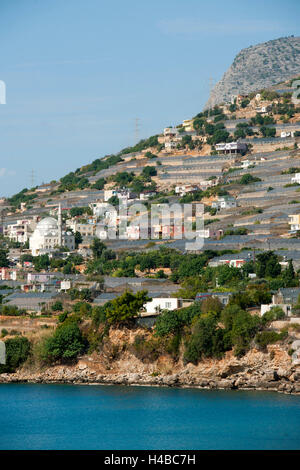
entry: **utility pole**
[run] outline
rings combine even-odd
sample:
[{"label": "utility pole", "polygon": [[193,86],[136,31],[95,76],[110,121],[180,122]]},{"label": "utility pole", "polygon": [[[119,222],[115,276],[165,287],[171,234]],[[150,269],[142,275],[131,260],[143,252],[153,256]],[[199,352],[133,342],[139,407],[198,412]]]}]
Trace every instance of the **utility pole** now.
[{"label": "utility pole", "polygon": [[209,95],[211,99],[210,100],[209,114],[209,116],[212,110],[213,105],[212,104],[212,95],[211,95],[213,88],[213,78],[211,75],[209,78]]},{"label": "utility pole", "polygon": [[135,118],[135,143],[136,145],[139,141],[139,137],[140,125],[140,118]]},{"label": "utility pole", "polygon": [[30,187],[33,188],[35,183],[35,173],[33,168],[30,173]]},{"label": "utility pole", "polygon": [[1,210],[0,215],[0,233],[2,233],[3,235],[4,229],[4,212],[5,211]]}]

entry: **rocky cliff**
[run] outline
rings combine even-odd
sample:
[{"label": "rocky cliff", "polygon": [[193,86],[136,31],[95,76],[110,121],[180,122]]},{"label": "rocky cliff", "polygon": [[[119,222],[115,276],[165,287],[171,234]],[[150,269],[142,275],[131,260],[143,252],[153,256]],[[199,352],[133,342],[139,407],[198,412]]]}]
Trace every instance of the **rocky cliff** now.
[{"label": "rocky cliff", "polygon": [[169,354],[162,354],[151,360],[144,357],[137,357],[133,352],[132,347],[134,340],[138,334],[144,333],[144,329],[135,331],[125,329],[121,330],[112,330],[106,339],[101,350],[90,355],[81,357],[77,363],[72,365],[58,365],[50,367],[40,367],[29,362],[13,374],[0,374],[0,383],[24,382],[39,383],[107,384],[138,385],[190,387],[209,389],[267,390],[287,393],[300,394],[300,367],[292,364],[291,358],[283,345],[275,344],[269,345],[265,351],[260,351],[254,348],[241,358],[234,357],[233,351],[228,351],[222,359],[204,359],[196,365],[190,363],[186,364],[182,361],[182,354],[176,361]]},{"label": "rocky cliff", "polygon": [[230,100],[233,95],[241,94],[245,94],[271,86],[300,74],[300,37],[291,37],[293,36],[273,40],[243,49],[238,53],[233,62],[222,78],[215,86],[205,107],[209,107]]}]

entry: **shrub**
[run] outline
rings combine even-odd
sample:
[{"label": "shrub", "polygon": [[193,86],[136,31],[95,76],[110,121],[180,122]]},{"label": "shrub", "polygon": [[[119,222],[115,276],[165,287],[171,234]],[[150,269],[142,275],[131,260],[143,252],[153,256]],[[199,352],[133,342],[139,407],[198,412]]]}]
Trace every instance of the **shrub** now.
[{"label": "shrub", "polygon": [[185,343],[184,362],[191,362],[197,364],[200,359],[206,357],[213,357],[220,358],[225,351],[224,336],[224,330],[218,327],[216,317],[212,315],[208,315],[198,319],[193,328],[191,335]]},{"label": "shrub", "polygon": [[62,323],[66,320],[68,316],[68,312],[64,312],[60,314],[58,318],[58,322],[61,323]]},{"label": "shrub", "polygon": [[146,302],[151,300],[147,295],[147,291],[143,290],[134,294],[128,291],[123,293],[123,294],[112,301],[109,306],[106,310],[106,318],[110,324],[116,324],[125,322],[137,316],[140,310]]},{"label": "shrub", "polygon": [[152,338],[148,340],[142,335],[137,335],[132,346],[132,351],[140,360],[152,362],[156,360],[159,356],[161,352],[160,347],[160,343],[158,339],[154,339]]},{"label": "shrub", "polygon": [[283,319],[285,317],[285,313],[284,312],[281,308],[277,306],[278,307],[273,307],[262,316],[262,321],[264,325],[266,325],[274,321]]},{"label": "shrub", "polygon": [[238,182],[243,185],[247,185],[252,183],[261,181],[261,179],[252,175],[247,173],[248,174],[244,174],[240,180]]},{"label": "shrub", "polygon": [[0,365],[0,373],[7,372],[14,372],[21,364],[25,362],[29,355],[31,346],[29,340],[25,337],[17,336],[19,337],[9,339],[5,342],[6,352],[6,365]]},{"label": "shrub", "polygon": [[268,344],[273,344],[286,338],[288,334],[286,330],[284,330],[280,333],[278,333],[274,331],[263,331],[257,334],[255,338],[255,340],[259,347],[263,349],[265,349]]},{"label": "shrub", "polygon": [[52,311],[61,311],[63,310],[63,306],[61,301],[57,301],[52,305],[51,309],[52,307]]},{"label": "shrub", "polygon": [[71,361],[76,359],[85,349],[86,343],[79,328],[78,323],[73,317],[69,317],[65,322],[59,325],[52,336],[48,337],[44,342],[42,350],[42,357],[44,361],[52,363],[58,361]]}]

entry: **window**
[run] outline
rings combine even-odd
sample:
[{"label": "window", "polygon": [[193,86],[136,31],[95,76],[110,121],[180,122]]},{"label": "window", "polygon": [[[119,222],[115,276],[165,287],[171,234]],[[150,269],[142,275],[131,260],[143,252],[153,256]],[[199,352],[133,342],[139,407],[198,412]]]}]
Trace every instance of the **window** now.
[{"label": "window", "polygon": [[166,302],[165,304],[165,308],[171,308],[172,305],[171,302]]}]

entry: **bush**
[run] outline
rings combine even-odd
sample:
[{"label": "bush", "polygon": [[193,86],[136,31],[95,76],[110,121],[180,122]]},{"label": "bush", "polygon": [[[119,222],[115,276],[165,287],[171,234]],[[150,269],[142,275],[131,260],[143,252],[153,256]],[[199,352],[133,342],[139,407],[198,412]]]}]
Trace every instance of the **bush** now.
[{"label": "bush", "polygon": [[27,314],[26,310],[22,309],[18,309],[18,307],[11,305],[2,305],[0,310],[1,314],[1,315],[8,316],[22,316]]},{"label": "bush", "polygon": [[236,305],[228,305],[223,311],[221,315],[221,320],[224,325],[226,330],[224,333],[224,340],[226,347],[234,347],[234,354],[239,357],[245,354],[249,348],[251,340],[252,340],[257,332],[261,322],[260,318],[256,315],[253,316]]},{"label": "bush", "polygon": [[25,362],[29,355],[31,347],[29,340],[25,337],[17,336],[19,337],[9,339],[5,342],[6,352],[6,365],[0,365],[0,373],[7,372],[14,372],[21,364]]},{"label": "bush", "polygon": [[66,362],[75,360],[85,349],[86,343],[79,328],[78,323],[73,317],[70,317],[58,326],[53,335],[47,338],[44,342],[42,350],[42,359],[46,362],[52,363],[58,361]]},{"label": "bush", "polygon": [[201,314],[201,303],[197,302],[188,307],[177,310],[166,310],[161,313],[157,318],[155,326],[155,334],[159,336],[166,336],[170,334],[178,334],[182,331],[184,327],[190,325],[193,319],[197,316]]},{"label": "bush", "polygon": [[114,299],[106,310],[106,316],[108,323],[112,324],[125,323],[133,318],[138,315],[140,310],[146,302],[151,300],[147,295],[147,291],[142,290],[137,292],[137,294],[132,294],[134,293],[128,291],[123,293],[122,295]]},{"label": "bush", "polygon": [[194,325],[191,336],[188,339],[185,344],[184,361],[186,362],[191,362],[196,365],[201,358],[212,357],[220,358],[223,354],[225,350],[224,335],[224,330],[218,327],[216,317],[212,315],[208,315],[204,317],[200,317],[198,321]]},{"label": "bush", "polygon": [[142,335],[137,335],[132,346],[132,351],[140,360],[152,362],[156,360],[159,356],[162,351],[160,349],[160,343],[158,339],[154,339],[152,338],[148,340]]},{"label": "bush", "polygon": [[246,174],[242,176],[242,177],[238,182],[238,183],[243,185],[247,185],[252,183],[261,181],[261,179],[257,177],[254,177],[250,174]]},{"label": "bush", "polygon": [[261,332],[256,335],[255,340],[259,347],[263,349],[265,349],[268,344],[273,344],[279,341],[281,341],[285,339],[288,335],[287,331],[283,330],[280,334],[274,331],[265,331]]},{"label": "bush", "polygon": [[68,316],[68,312],[64,312],[60,314],[58,318],[58,322],[61,323],[62,323],[66,320]]},{"label": "bush", "polygon": [[57,301],[52,305],[51,309],[52,307],[52,311],[56,312],[57,311],[61,311],[63,310],[63,306],[61,301]]},{"label": "bush", "polygon": [[277,306],[278,307],[273,307],[262,316],[262,321],[265,326],[273,321],[280,320],[284,319],[285,315],[284,311],[279,307]]}]

